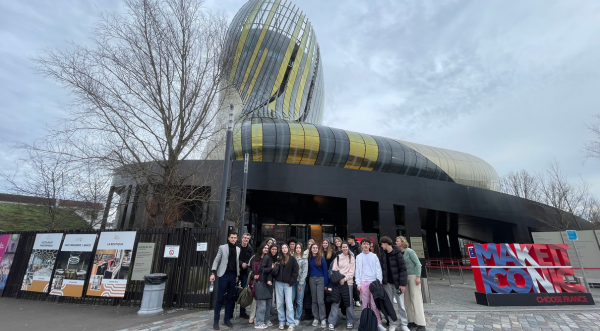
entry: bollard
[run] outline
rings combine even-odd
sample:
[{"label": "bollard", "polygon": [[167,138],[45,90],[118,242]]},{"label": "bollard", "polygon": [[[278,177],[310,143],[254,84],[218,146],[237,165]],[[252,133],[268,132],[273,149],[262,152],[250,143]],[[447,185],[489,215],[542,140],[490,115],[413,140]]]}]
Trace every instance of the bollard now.
[{"label": "bollard", "polygon": [[138,312],[138,315],[146,316],[159,314],[163,312],[162,306],[167,275],[160,273],[144,275],[144,283],[145,281],[144,291],[141,304],[141,308]]},{"label": "bollard", "polygon": [[451,278],[449,265],[448,267],[447,265],[448,276],[449,282],[449,286],[453,286],[451,282]]},{"label": "bollard", "polygon": [[428,285],[427,278],[421,278],[421,289],[423,301],[425,303],[431,303],[431,301],[429,289]]}]

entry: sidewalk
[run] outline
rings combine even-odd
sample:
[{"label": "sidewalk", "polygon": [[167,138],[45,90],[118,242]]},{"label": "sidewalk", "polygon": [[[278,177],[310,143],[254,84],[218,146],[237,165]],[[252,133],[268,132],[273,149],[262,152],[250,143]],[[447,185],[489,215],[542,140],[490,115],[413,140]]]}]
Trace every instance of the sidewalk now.
[{"label": "sidewalk", "polygon": [[[499,312],[489,312],[481,313],[477,312],[451,313],[426,313],[428,325],[426,330],[555,330],[586,330],[595,331],[600,330],[600,309],[579,312],[557,311],[549,311],[529,313]],[[122,330],[127,331],[164,330],[175,331],[190,331],[195,330],[208,331],[212,330],[213,311],[203,311],[172,318]],[[221,331],[245,330],[250,331],[254,330],[252,324],[248,324],[248,320],[242,319],[232,321],[234,328],[229,328],[221,324]],[[311,321],[302,321],[296,329],[301,331],[324,330],[323,328],[311,326]],[[271,319],[274,325],[266,330],[278,330],[277,316],[273,315]],[[341,331],[346,330],[344,321],[339,320],[335,330]],[[356,322],[354,330],[358,330],[358,322]],[[356,310],[358,319],[360,310]]]}]

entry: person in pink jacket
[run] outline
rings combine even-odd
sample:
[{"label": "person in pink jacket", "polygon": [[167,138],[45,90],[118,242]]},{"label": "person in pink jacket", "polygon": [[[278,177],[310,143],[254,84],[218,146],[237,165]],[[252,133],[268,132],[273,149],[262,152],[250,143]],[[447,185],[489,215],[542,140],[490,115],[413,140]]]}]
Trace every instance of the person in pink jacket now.
[{"label": "person in pink jacket", "polygon": [[[349,252],[349,246],[347,242],[343,242],[341,245],[341,254],[333,261],[332,271],[338,271],[346,277],[340,281],[340,285],[345,285],[349,287],[349,303],[353,302],[352,294],[353,296],[353,281],[355,270],[356,258]],[[329,328],[330,330],[334,330],[336,322],[337,322],[339,306],[343,300],[338,303],[332,303],[330,313],[328,318]],[[354,308],[351,304],[350,307],[346,307],[347,325],[347,329],[353,329],[355,320],[354,312]]]}]

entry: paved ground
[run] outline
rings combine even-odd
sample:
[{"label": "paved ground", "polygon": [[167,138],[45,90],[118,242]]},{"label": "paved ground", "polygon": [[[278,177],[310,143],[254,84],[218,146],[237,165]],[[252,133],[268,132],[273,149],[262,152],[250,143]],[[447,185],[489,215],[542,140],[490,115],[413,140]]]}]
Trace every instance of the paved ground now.
[{"label": "paved ground", "polygon": [[[593,312],[569,312],[549,311],[529,313],[517,313],[505,312],[497,313],[487,312],[483,313],[477,312],[443,313],[427,313],[427,319],[428,323],[427,330],[561,330],[600,330],[600,309]],[[188,331],[194,330],[207,331],[212,330],[212,311],[203,311],[172,318],[122,330],[120,331],[138,331],[155,330]],[[252,325],[247,323],[247,320],[238,320],[233,322],[233,330],[221,324],[221,331],[245,330],[249,331],[254,330]],[[324,330],[319,327],[313,327],[309,321],[304,321],[294,330],[301,331]],[[274,315],[272,321],[275,325],[266,330],[278,330],[276,318]],[[339,320],[336,330],[342,331],[346,329]]]},{"label": "paved ground", "polygon": [[127,307],[101,306],[84,305],[65,303],[57,303],[7,298],[0,298],[0,331],[26,330],[47,331],[85,331],[116,330],[153,322],[191,313],[188,311],[178,310],[156,316],[142,317],[137,315],[138,307],[131,308]]}]

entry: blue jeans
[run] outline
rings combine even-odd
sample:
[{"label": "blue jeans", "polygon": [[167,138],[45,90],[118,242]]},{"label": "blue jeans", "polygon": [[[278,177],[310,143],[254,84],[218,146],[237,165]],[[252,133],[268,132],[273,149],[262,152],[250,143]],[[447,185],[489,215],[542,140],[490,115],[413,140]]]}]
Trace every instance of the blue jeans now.
[{"label": "blue jeans", "polygon": [[[296,282],[293,286],[293,294],[294,300],[296,303],[296,307],[295,318],[296,320],[300,320],[302,314],[304,295],[306,284],[306,283],[299,285],[299,282]],[[301,290],[299,291],[297,286],[301,286]]]},{"label": "blue jeans", "polygon": [[[293,292],[292,287],[285,283],[276,281],[275,284],[276,293],[277,301],[276,299],[277,306],[279,325],[284,325],[287,318],[287,321],[291,327],[295,327],[294,315],[293,302]],[[285,310],[284,307],[284,300],[285,302]]]},{"label": "blue jeans", "polygon": [[[241,287],[243,288],[246,286],[246,282],[248,277],[248,274],[240,274],[239,279],[241,283]],[[246,309],[242,307],[240,307],[240,315],[246,314]]]},{"label": "blue jeans", "polygon": [[221,277],[219,277],[218,282],[218,288],[217,297],[214,310],[214,323],[218,323],[220,319],[220,312],[223,305],[225,305],[225,313],[224,320],[225,322],[229,321],[233,314],[235,302],[233,300],[233,292],[235,288],[236,278],[237,277],[235,273],[226,273]]}]

